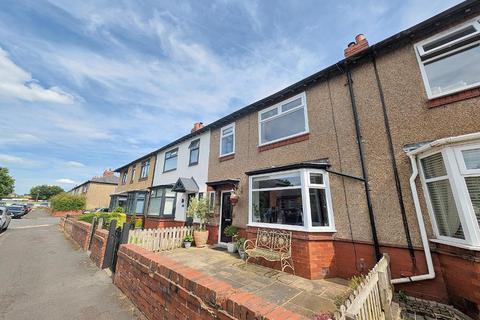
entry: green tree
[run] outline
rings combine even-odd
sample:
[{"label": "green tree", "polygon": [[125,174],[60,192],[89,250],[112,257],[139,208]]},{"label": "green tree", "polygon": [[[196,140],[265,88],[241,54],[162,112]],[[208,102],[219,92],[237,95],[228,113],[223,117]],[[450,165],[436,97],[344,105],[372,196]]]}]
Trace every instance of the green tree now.
[{"label": "green tree", "polygon": [[14,190],[14,184],[15,180],[9,175],[9,171],[8,168],[4,167],[0,167],[0,199],[11,194]]},{"label": "green tree", "polygon": [[38,185],[40,186],[35,186],[31,188],[30,193],[31,197],[36,199],[38,197],[39,200],[47,200],[54,196],[63,192],[65,191],[61,188],[62,187],[51,185]]}]

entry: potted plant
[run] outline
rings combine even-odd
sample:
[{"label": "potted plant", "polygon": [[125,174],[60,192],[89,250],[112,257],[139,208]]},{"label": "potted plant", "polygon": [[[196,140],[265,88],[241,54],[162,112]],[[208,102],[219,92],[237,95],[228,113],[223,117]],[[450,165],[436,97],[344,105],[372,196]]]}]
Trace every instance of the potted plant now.
[{"label": "potted plant", "polygon": [[206,222],[209,217],[210,219],[210,212],[208,203],[208,199],[204,198],[199,199],[197,198],[192,198],[187,209],[187,217],[195,218],[199,219],[199,228],[195,230],[193,235],[195,242],[196,247],[205,247],[208,239],[209,232],[206,228]]},{"label": "potted plant", "polygon": [[243,238],[239,238],[236,242],[236,245],[239,255],[242,260],[245,260],[245,253],[244,246],[246,239],[242,237]]},{"label": "potted plant", "polygon": [[232,206],[234,206],[238,203],[239,197],[237,193],[233,192],[232,192],[230,196],[230,204],[231,202]]},{"label": "potted plant", "polygon": [[192,235],[189,234],[185,236],[183,240],[184,247],[188,249],[189,248],[191,247],[191,244],[193,241],[194,240]]},{"label": "potted plant", "polygon": [[224,231],[225,236],[229,237],[233,240],[228,243],[227,244],[227,248],[228,252],[233,253],[236,251],[235,242],[234,242],[237,235],[237,228],[231,225],[225,228]]}]

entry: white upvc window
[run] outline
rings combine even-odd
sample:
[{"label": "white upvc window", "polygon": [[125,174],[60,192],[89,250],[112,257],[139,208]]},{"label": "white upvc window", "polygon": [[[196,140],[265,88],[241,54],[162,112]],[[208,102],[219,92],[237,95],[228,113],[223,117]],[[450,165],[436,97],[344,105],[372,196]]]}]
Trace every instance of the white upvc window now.
[{"label": "white upvc window", "polygon": [[309,132],[307,111],[306,98],[305,92],[302,93],[288,99],[268,108],[258,112],[259,134],[259,144],[260,146],[276,142],[304,134]]},{"label": "white upvc window", "polygon": [[262,174],[249,177],[249,225],[260,227],[302,231],[335,232],[334,222],[328,176],[327,171],[315,169],[299,169],[274,173]]},{"label": "white upvc window", "polygon": [[233,123],[221,128],[220,133],[220,157],[230,155],[235,153],[235,123]]},{"label": "white upvc window", "polygon": [[428,98],[431,99],[476,87],[480,85],[480,16],[475,19],[415,44],[415,49],[421,72]]},{"label": "white upvc window", "polygon": [[480,247],[480,143],[466,144],[446,147],[440,150],[431,151],[419,157],[423,188],[435,235],[440,241],[455,245]]}]

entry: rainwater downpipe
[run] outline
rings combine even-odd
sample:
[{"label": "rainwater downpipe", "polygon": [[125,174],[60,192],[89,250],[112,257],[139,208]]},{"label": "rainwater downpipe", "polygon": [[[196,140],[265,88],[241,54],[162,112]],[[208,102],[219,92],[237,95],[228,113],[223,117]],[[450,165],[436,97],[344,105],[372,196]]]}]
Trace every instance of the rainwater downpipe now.
[{"label": "rainwater downpipe", "polygon": [[349,91],[355,127],[356,137],[357,142],[359,151],[360,161],[365,192],[371,229],[375,252],[376,260],[379,261],[382,256],[380,249],[375,222],[375,218],[371,199],[370,190],[368,183],[368,174],[365,163],[363,145],[356,103],[353,87],[352,75],[350,70],[347,65],[346,72]]},{"label": "rainwater downpipe", "polygon": [[386,103],[383,92],[383,88],[378,71],[375,54],[374,52],[372,55],[372,61],[374,69],[375,76],[379,92],[379,96],[382,107],[384,121],[390,156],[397,194],[398,201],[407,243],[408,248],[411,260],[414,267],[416,267],[416,260],[415,253],[412,242],[411,237],[406,211],[403,198],[403,194],[401,186],[399,174],[396,161],[392,137]]},{"label": "rainwater downpipe", "polygon": [[414,203],[415,210],[416,214],[422,242],[424,249],[427,266],[428,273],[427,274],[411,276],[412,277],[404,277],[390,280],[392,284],[398,284],[433,279],[435,278],[435,272],[433,266],[432,258],[424,222],[419,201],[416,185],[415,181],[418,176],[418,168],[415,155],[409,153],[408,157],[409,156],[412,168],[412,174],[410,178],[410,186]]}]

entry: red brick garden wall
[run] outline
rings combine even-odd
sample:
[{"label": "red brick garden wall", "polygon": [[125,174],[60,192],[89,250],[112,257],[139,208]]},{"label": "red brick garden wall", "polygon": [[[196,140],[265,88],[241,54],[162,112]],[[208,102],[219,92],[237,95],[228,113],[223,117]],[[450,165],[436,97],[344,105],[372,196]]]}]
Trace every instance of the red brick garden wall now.
[{"label": "red brick garden wall", "polygon": [[71,236],[74,241],[84,250],[87,250],[88,242],[88,240],[90,232],[91,225],[88,223],[81,221],[75,221],[73,224],[72,232]]},{"label": "red brick garden wall", "polygon": [[147,229],[155,229],[173,227],[179,227],[184,226],[185,222],[172,220],[173,219],[163,219],[147,217],[145,219],[145,223],[144,228]]},{"label": "red brick garden wall", "polygon": [[82,211],[81,210],[77,210],[75,211],[52,211],[51,215],[55,217],[64,217],[68,215],[73,216],[81,215],[82,213]]},{"label": "red brick garden wall", "polygon": [[114,282],[149,319],[272,319],[303,319],[303,318],[279,306],[265,301],[259,297],[239,289],[235,289],[225,282],[213,278],[201,272],[177,263],[167,257],[152,253],[134,245],[122,245],[119,251]]},{"label": "red brick garden wall", "polygon": [[90,256],[91,260],[94,261],[97,266],[97,267],[101,268],[103,263],[107,241],[108,235],[108,231],[103,229],[97,229],[94,233],[90,250],[91,251]]}]

